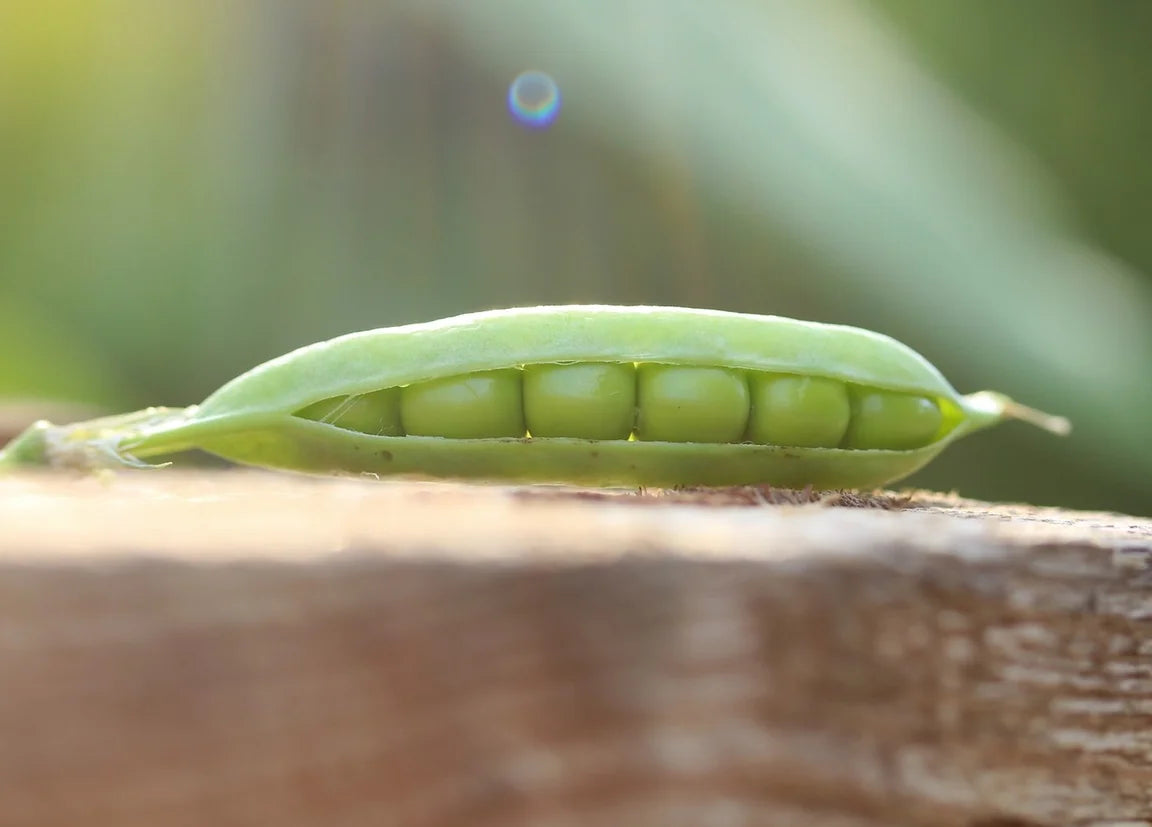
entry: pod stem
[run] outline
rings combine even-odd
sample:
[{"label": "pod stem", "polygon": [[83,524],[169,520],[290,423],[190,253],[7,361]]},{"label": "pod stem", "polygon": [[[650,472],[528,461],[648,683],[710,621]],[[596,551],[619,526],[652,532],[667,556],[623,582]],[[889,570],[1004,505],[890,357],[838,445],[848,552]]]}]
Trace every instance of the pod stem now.
[{"label": "pod stem", "polygon": [[45,421],[36,422],[8,443],[0,452],[0,472],[20,468],[41,467],[90,469],[97,467],[123,465],[138,467],[151,467],[121,449],[121,443],[138,432],[141,427],[153,426],[184,417],[185,409],[153,408],[61,426]]},{"label": "pod stem", "polygon": [[46,466],[50,464],[48,457],[48,434],[55,426],[42,419],[30,426],[11,440],[0,452],[0,472],[21,467]]}]

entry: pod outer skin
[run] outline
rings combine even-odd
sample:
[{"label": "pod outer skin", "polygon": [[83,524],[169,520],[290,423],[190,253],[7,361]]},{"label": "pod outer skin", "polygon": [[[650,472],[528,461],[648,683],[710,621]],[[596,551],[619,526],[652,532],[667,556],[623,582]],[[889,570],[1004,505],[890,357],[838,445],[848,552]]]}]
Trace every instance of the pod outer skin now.
[{"label": "pod outer skin", "polygon": [[[355,333],[305,347],[263,364],[228,382],[200,405],[184,409],[153,409],[87,423],[31,429],[0,458],[0,465],[32,462],[85,467],[112,462],[143,466],[142,459],[198,448],[239,463],[301,472],[635,486],[767,484],[794,487],[876,487],[903,478],[924,466],[956,439],[1002,420],[1014,402],[990,391],[961,397],[927,360],[895,339],[862,329],[767,316],[685,308],[594,306],[532,307],[467,314],[433,322]],[[912,393],[939,399],[951,428],[937,441],[912,451],[804,448],[751,444],[709,444],[561,439],[461,439],[373,436],[292,415],[312,402],[449,376],[529,364],[609,361],[698,365],[816,376],[881,389]]]},{"label": "pod outer skin", "polygon": [[[198,447],[237,463],[307,472],[584,484],[649,486],[767,484],[782,486],[865,487],[882,485],[917,471],[968,429],[963,400],[938,371],[918,353],[889,337],[862,329],[740,313],[668,307],[552,306],[473,313],[433,322],[355,333],[306,347],[259,366],[225,385],[201,404],[136,439],[128,438],[123,447],[131,453],[160,446],[182,435],[190,447]],[[960,422],[945,438],[916,451],[874,451],[796,448],[747,444],[687,444],[662,442],[507,439],[464,440],[429,437],[385,437],[356,433],[290,415],[314,401],[448,376],[528,364],[600,361],[647,362],[726,367],[817,376],[879,388],[915,393],[953,402]]]},{"label": "pod outer skin", "polygon": [[946,439],[914,451],[854,450],[797,448],[752,444],[709,444],[561,439],[450,439],[434,437],[392,437],[363,435],[296,418],[271,428],[254,427],[203,440],[202,449],[242,464],[321,474],[400,476],[619,487],[723,486],[761,484],[792,488],[874,488],[907,476],[931,461],[952,440]]},{"label": "pod outer skin", "polygon": [[518,308],[467,314],[433,322],[354,333],[302,348],[263,364],[230,381],[197,407],[196,419],[294,411],[319,400],[460,374],[539,363],[614,361],[714,366],[818,376],[879,388],[958,400],[958,395],[937,369],[915,351],[887,336],[857,328],[722,311],[668,307],[573,305]]}]

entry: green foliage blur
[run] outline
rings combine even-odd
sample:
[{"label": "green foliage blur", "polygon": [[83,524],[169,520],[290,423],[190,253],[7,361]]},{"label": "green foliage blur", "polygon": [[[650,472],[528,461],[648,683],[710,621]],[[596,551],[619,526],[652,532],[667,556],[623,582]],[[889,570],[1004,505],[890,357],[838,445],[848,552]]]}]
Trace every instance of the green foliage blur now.
[{"label": "green foliage blur", "polygon": [[[960,442],[908,484],[997,499],[1152,514],[1152,279],[1151,51],[1152,4],[1063,0],[634,0],[338,2],[158,3],[153,0],[4,0],[0,10],[0,400],[80,403],[111,412],[153,404],[190,405],[245,368],[298,346],[341,333],[500,306],[571,302],[674,304],[777,314],[858,325],[889,333],[924,353],[962,392],[991,388],[1074,421],[1068,441],[1013,423]],[[507,84],[525,68],[550,72],[563,92],[563,109],[551,130],[528,130],[508,115]]]}]

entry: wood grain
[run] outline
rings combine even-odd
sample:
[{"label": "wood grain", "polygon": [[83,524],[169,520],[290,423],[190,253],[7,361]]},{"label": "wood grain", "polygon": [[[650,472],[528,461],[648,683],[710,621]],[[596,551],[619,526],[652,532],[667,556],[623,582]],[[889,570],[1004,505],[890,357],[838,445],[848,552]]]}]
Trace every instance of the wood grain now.
[{"label": "wood grain", "polygon": [[28,477],[0,481],[0,825],[118,827],[165,825],[635,826],[998,827],[1152,824],[1152,522],[1120,516],[995,506],[923,494],[900,496],[755,491],[647,493],[313,480],[241,472],[184,476],[162,472],[92,478]]}]

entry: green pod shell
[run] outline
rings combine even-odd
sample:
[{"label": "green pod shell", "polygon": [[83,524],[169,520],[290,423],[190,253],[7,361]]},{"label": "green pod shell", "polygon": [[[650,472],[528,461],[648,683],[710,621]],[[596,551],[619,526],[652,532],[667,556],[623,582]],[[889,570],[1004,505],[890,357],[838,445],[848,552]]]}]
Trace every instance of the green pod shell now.
[{"label": "green pod shell", "polygon": [[[895,481],[921,468],[956,439],[1006,418],[1021,418],[1056,432],[1067,432],[1067,421],[1034,412],[994,392],[961,396],[925,358],[891,338],[862,329],[740,313],[668,307],[556,306],[521,308],[468,314],[433,322],[355,333],[305,347],[256,367],[220,388],[200,405],[181,410],[156,409],[99,422],[31,431],[0,456],[0,464],[46,457],[57,464],[83,464],[95,457],[114,457],[127,464],[196,447],[242,464],[324,474],[414,475],[423,477],[626,486],[773,484],[779,486],[874,487]],[[401,410],[407,410],[407,388],[475,374],[499,375],[533,366],[580,364],[679,366],[718,369],[755,389],[764,375],[808,377],[842,383],[856,394],[906,395],[932,401],[941,423],[925,444],[899,450],[851,446],[802,447],[741,442],[730,425],[700,433],[724,433],[725,442],[660,441],[645,439],[642,431],[627,439],[508,436],[464,438],[367,433],[299,415],[301,411],[329,409],[324,402],[399,389]],[[886,440],[898,421],[847,429],[850,434],[874,433]],[[840,434],[842,422],[833,428],[813,431]]]}]

